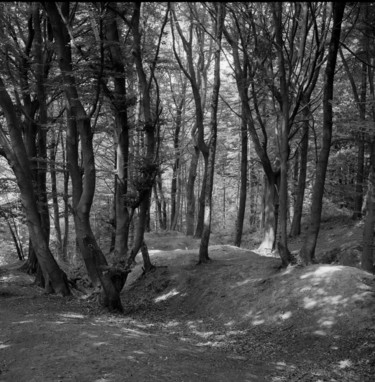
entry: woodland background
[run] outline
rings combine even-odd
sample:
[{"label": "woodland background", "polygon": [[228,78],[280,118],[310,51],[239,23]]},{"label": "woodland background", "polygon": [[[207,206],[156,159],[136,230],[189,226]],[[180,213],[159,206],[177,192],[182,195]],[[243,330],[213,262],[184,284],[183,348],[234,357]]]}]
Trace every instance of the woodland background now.
[{"label": "woodland background", "polygon": [[[144,232],[172,230],[200,239],[199,263],[209,262],[210,233],[227,238],[227,243],[246,247],[248,233],[259,233],[259,252],[278,252],[283,267],[296,263],[307,265],[315,262],[315,248],[321,220],[336,214],[364,220],[361,268],[374,273],[373,237],[374,225],[373,187],[375,174],[374,3],[317,2],[197,3],[2,2],[0,6],[0,210],[3,236],[11,235],[20,260],[27,259],[24,270],[36,275],[37,283],[48,291],[69,295],[72,285],[66,276],[68,269],[84,264],[90,283],[100,291],[102,304],[113,310],[122,310],[120,294],[138,251],[142,253],[146,273],[154,268],[149,256]],[[301,234],[301,229],[306,229],[306,236],[297,254],[288,250],[288,240]]]}]

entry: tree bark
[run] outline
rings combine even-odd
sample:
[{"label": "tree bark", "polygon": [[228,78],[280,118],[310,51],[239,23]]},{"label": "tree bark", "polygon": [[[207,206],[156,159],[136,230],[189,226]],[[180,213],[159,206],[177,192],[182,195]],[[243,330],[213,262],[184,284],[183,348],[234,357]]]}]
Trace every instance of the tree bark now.
[{"label": "tree bark", "polygon": [[333,2],[333,26],[328,55],[325,73],[325,77],[323,99],[323,127],[322,146],[318,160],[312,197],[310,225],[308,232],[300,252],[301,259],[304,264],[312,264],[315,260],[315,249],[320,227],[324,187],[332,136],[332,104],[334,85],[334,79],[337,55],[340,41],[341,25],[346,2]]},{"label": "tree bark", "polygon": [[15,174],[20,191],[21,199],[26,215],[30,238],[45,280],[45,287],[48,292],[55,292],[60,293],[64,296],[70,295],[70,291],[65,273],[60,268],[56,262],[49,248],[48,243],[38,210],[32,180],[30,167],[21,133],[20,124],[10,97],[6,91],[4,82],[0,78],[0,106],[4,112],[10,137],[10,141],[0,125],[0,142],[6,153],[6,157],[10,166]]},{"label": "tree bark", "polygon": [[245,214],[247,191],[247,175],[248,167],[247,169],[248,157],[248,138],[246,118],[244,111],[245,110],[241,110],[241,152],[240,175],[240,190],[239,205],[237,213],[236,227],[234,243],[235,246],[240,247],[241,245],[244,218]]},{"label": "tree bark", "polygon": [[213,90],[211,102],[210,130],[209,149],[207,164],[207,175],[204,192],[205,193],[204,216],[204,223],[199,251],[199,263],[205,263],[210,260],[208,252],[208,248],[211,230],[212,202],[212,195],[214,178],[214,174],[217,139],[217,127],[218,123],[217,119],[219,94],[220,88],[220,62],[221,44],[223,29],[225,14],[225,3],[214,3],[215,11],[215,42],[216,46],[214,54],[214,69]]},{"label": "tree bark", "polygon": [[[102,303],[111,311],[123,311],[120,296],[120,292],[125,282],[127,273],[113,274],[107,270],[108,266],[107,262],[95,239],[90,222],[90,213],[95,191],[96,177],[94,154],[92,142],[93,136],[90,119],[81,103],[78,93],[72,63],[72,57],[68,30],[63,18],[69,20],[69,3],[63,3],[59,12],[57,3],[46,2],[44,5],[50,19],[56,46],[60,69],[64,83],[64,89],[67,101],[68,120],[67,135],[67,158],[72,181],[73,195],[73,210],[77,241],[90,278],[94,286],[101,285],[103,294]],[[83,175],[78,164],[78,141],[80,137],[83,168]]]},{"label": "tree bark", "polygon": [[308,147],[309,131],[309,120],[310,114],[309,107],[307,104],[303,109],[303,117],[304,119],[302,131],[302,136],[299,151],[299,157],[300,163],[299,167],[298,182],[296,192],[293,218],[290,231],[290,236],[293,237],[300,235],[301,231],[301,222],[302,218],[303,208],[304,195],[306,186],[307,164]]}]

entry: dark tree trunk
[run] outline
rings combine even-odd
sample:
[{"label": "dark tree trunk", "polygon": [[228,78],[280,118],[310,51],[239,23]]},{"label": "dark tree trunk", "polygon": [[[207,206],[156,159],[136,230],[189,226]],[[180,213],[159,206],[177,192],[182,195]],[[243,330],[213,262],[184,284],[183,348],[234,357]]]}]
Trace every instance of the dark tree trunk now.
[{"label": "dark tree trunk", "polygon": [[329,49],[325,74],[323,101],[323,129],[322,146],[318,160],[312,197],[310,225],[308,232],[300,252],[301,258],[304,264],[312,264],[315,260],[315,249],[320,227],[324,187],[332,136],[332,104],[334,84],[334,79],[336,63],[341,31],[341,24],[346,2],[333,2],[333,26]]},{"label": "dark tree trunk", "polygon": [[212,202],[212,195],[214,179],[214,174],[217,139],[217,127],[218,123],[217,119],[220,84],[220,62],[221,44],[223,29],[225,14],[225,3],[218,3],[214,5],[216,17],[215,24],[215,37],[216,48],[214,54],[214,67],[213,90],[210,108],[211,109],[210,124],[210,139],[209,139],[207,164],[205,166],[207,175],[204,192],[205,197],[204,216],[204,223],[199,251],[199,263],[205,263],[210,260],[208,252],[208,248],[211,230]]},{"label": "dark tree trunk", "polygon": [[235,246],[240,247],[241,245],[244,218],[245,214],[247,191],[247,175],[248,167],[247,169],[248,157],[248,138],[246,117],[243,109],[240,115],[242,115],[241,124],[241,153],[240,176],[240,187],[239,206],[237,214],[236,227],[234,243]]},{"label": "dark tree trunk", "polygon": [[194,236],[196,238],[200,238],[202,237],[205,221],[205,216],[206,196],[207,182],[209,174],[208,173],[209,157],[209,153],[203,155],[204,164],[203,169],[203,177],[202,181],[200,194],[198,200],[198,207],[197,222],[195,231]]},{"label": "dark tree trunk", "polygon": [[195,200],[194,187],[197,174],[197,170],[199,158],[199,149],[194,143],[193,151],[191,157],[190,166],[189,168],[188,179],[186,187],[186,201],[187,205],[186,222],[186,236],[194,236],[195,216]]},{"label": "dark tree trunk", "polygon": [[362,269],[368,272],[373,273],[375,272],[374,259],[374,238],[375,216],[375,149],[375,140],[372,141],[371,148],[371,156],[370,158],[371,162],[370,169],[368,190],[367,195],[367,213],[365,219],[364,229],[363,234],[363,250],[361,258],[361,265]]},{"label": "dark tree trunk", "polygon": [[70,294],[70,292],[65,273],[59,267],[50,251],[46,235],[37,206],[30,166],[25,146],[21,134],[21,125],[19,121],[13,104],[4,84],[2,79],[0,79],[0,106],[4,112],[10,137],[10,144],[0,125],[0,143],[6,153],[6,157],[16,177],[20,191],[22,203],[26,214],[30,238],[45,279],[46,290],[49,292],[55,292],[60,293],[65,296]]},{"label": "dark tree trunk", "polygon": [[[73,71],[69,32],[63,18],[69,19],[69,3],[63,3],[59,12],[57,3],[44,3],[51,22],[60,68],[62,75],[67,103],[68,120],[67,135],[67,159],[72,180],[73,198],[73,210],[77,241],[90,278],[94,286],[101,285],[104,296],[101,301],[110,311],[123,311],[120,296],[121,289],[125,282],[127,274],[119,274],[121,288],[118,288],[117,278],[107,271],[108,266],[105,258],[98,246],[92,231],[90,223],[90,213],[95,191],[96,175],[93,146],[92,142],[93,136],[90,119],[85,110],[80,100]],[[82,158],[82,171],[78,164],[78,147],[79,137],[81,146]]]},{"label": "dark tree trunk", "polygon": [[128,255],[128,245],[129,227],[130,221],[129,212],[124,199],[128,190],[129,143],[129,129],[128,124],[125,73],[124,61],[121,50],[118,27],[116,17],[116,3],[110,3],[109,17],[106,21],[106,25],[107,29],[106,38],[110,42],[109,46],[111,61],[113,69],[114,91],[111,98],[113,111],[115,116],[115,128],[114,132],[116,148],[116,169],[117,171],[115,183],[115,235],[114,252],[116,261],[125,263]]},{"label": "dark tree trunk", "polygon": [[308,149],[309,131],[309,124],[310,110],[307,104],[303,109],[303,117],[304,119],[302,131],[302,136],[299,151],[299,157],[300,161],[298,178],[298,182],[296,190],[293,218],[290,231],[290,236],[293,237],[300,235],[301,231],[301,222],[302,218],[303,208],[304,195],[306,186],[307,164]]}]

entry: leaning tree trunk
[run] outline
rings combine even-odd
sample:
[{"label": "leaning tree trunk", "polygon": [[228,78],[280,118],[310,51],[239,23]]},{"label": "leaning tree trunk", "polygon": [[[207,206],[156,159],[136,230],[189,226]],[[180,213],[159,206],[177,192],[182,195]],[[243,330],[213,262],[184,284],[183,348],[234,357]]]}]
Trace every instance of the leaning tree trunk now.
[{"label": "leaning tree trunk", "polygon": [[345,7],[345,2],[333,2],[333,26],[325,74],[325,78],[323,100],[323,125],[322,146],[318,160],[312,197],[310,226],[300,252],[301,261],[305,264],[312,264],[315,260],[315,249],[320,228],[321,215],[325,181],[332,136],[332,119],[333,115],[332,106],[335,70],[341,31],[341,24]]},{"label": "leaning tree trunk", "polygon": [[10,137],[10,143],[0,124],[0,142],[6,154],[6,157],[16,177],[20,191],[22,203],[26,214],[30,238],[45,280],[45,287],[48,292],[55,292],[60,293],[65,296],[70,294],[70,291],[65,273],[59,267],[50,251],[44,228],[41,221],[36,202],[29,162],[23,140],[21,134],[20,123],[10,97],[6,90],[4,82],[0,78],[0,106],[4,112]]}]

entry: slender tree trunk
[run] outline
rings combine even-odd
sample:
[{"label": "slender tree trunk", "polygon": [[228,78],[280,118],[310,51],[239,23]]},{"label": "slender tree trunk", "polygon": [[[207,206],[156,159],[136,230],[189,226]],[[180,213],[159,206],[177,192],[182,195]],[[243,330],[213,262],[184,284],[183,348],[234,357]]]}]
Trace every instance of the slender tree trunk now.
[{"label": "slender tree trunk", "polygon": [[199,158],[199,148],[194,144],[189,170],[188,179],[186,187],[186,201],[187,205],[186,220],[186,236],[193,236],[194,234],[195,207],[195,201],[194,186],[197,174],[197,170]]},{"label": "slender tree trunk", "polygon": [[198,207],[197,222],[195,231],[194,236],[196,238],[200,238],[202,237],[205,221],[205,213],[206,193],[207,179],[209,175],[208,173],[209,159],[209,153],[202,153],[203,155],[204,166],[203,167],[203,176],[201,185],[201,189],[198,200]]},{"label": "slender tree trunk", "polygon": [[300,162],[299,169],[298,182],[296,192],[293,218],[290,231],[290,236],[293,237],[300,235],[301,231],[301,222],[302,218],[303,208],[304,195],[306,186],[307,166],[308,147],[309,133],[309,120],[310,114],[309,107],[306,105],[303,109],[303,117],[304,119],[302,131],[302,137],[300,146],[299,151],[299,156]]},{"label": "slender tree trunk", "polygon": [[323,128],[322,147],[319,155],[316,172],[315,183],[313,189],[311,211],[310,226],[306,237],[300,252],[301,258],[304,264],[310,264],[314,262],[315,258],[315,249],[320,227],[324,187],[332,136],[332,105],[334,82],[335,69],[341,31],[341,24],[346,2],[333,2],[333,26],[325,74],[325,79],[323,99]]},{"label": "slender tree trunk", "polygon": [[246,118],[244,111],[242,109],[241,130],[241,153],[240,176],[240,191],[239,206],[237,214],[236,227],[234,245],[240,248],[242,239],[243,225],[245,213],[247,191],[247,179],[248,165],[247,167],[248,159],[248,138]]},{"label": "slender tree trunk", "polygon": [[212,204],[212,195],[214,178],[214,174],[217,139],[217,123],[218,105],[220,85],[220,62],[221,44],[223,29],[225,14],[225,3],[215,3],[214,5],[216,14],[215,27],[215,40],[216,48],[214,53],[215,61],[214,69],[213,90],[211,102],[210,130],[209,149],[208,158],[206,167],[207,176],[205,184],[205,198],[204,223],[201,241],[199,251],[199,263],[205,263],[209,261],[208,248],[211,230]]},{"label": "slender tree trunk", "polygon": [[375,150],[375,140],[373,139],[371,146],[371,154],[370,158],[371,162],[370,168],[369,181],[367,196],[367,213],[365,219],[364,229],[363,234],[363,250],[361,258],[361,268],[366,271],[371,273],[375,273],[374,258],[374,238],[375,216]]},{"label": "slender tree trunk", "polygon": [[56,138],[54,132],[50,132],[52,136],[50,146],[50,167],[51,187],[52,197],[54,224],[56,237],[60,256],[64,259],[63,252],[63,245],[61,229],[60,222],[60,216],[57,186],[56,169],[55,165],[56,157],[57,143]]}]

